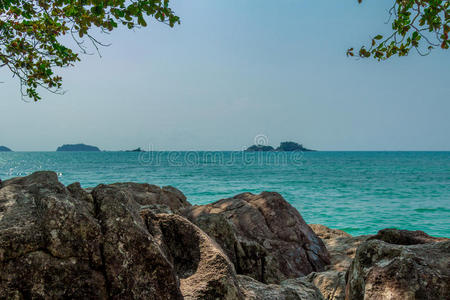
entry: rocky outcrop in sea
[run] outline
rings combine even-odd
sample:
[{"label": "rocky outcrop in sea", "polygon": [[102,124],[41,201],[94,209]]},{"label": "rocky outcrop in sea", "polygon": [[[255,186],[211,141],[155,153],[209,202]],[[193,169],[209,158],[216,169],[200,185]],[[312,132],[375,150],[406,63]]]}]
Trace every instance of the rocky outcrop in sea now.
[{"label": "rocky outcrop in sea", "polygon": [[116,183],[83,190],[78,182],[65,187],[54,172],[38,172],[29,176],[5,180],[0,186],[0,299],[7,299],[292,299],[450,299],[450,239],[430,237],[424,233],[391,229],[383,230],[376,235],[353,237],[342,231],[328,228],[322,225],[307,225],[297,210],[276,193],[265,192],[258,195],[247,193],[201,206],[192,206],[177,188],[133,183]]},{"label": "rocky outcrop in sea", "polygon": [[5,146],[0,146],[0,152],[11,152],[13,151],[9,148]]},{"label": "rocky outcrop in sea", "polygon": [[285,142],[281,142],[279,146],[280,147],[275,148],[269,145],[258,145],[260,144],[253,145],[249,147],[244,151],[248,152],[271,152],[275,151],[280,152],[305,152],[316,151],[303,147],[303,145],[291,141],[287,141]]},{"label": "rocky outcrop in sea", "polygon": [[57,148],[56,152],[73,151],[80,151],[95,152],[99,152],[100,150],[98,147],[89,145],[81,144],[67,144]]}]

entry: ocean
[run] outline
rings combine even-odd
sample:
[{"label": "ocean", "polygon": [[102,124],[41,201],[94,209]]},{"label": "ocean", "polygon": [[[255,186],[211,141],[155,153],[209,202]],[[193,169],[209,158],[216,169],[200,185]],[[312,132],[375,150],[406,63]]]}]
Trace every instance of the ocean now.
[{"label": "ocean", "polygon": [[204,204],[245,192],[259,193],[263,191],[274,191],[279,193],[298,210],[308,223],[318,223],[343,230],[353,235],[372,234],[383,228],[391,227],[413,230],[422,230],[433,236],[450,237],[450,152],[311,152],[299,153],[197,152],[149,152],[143,153],[121,152],[0,152],[0,176],[2,180],[14,177],[27,175],[39,170],[54,170],[58,175],[60,181],[66,185],[77,181],[84,187],[92,187],[102,183],[125,182],[137,182],[154,184],[162,186],[171,185],[181,190],[192,204]]}]

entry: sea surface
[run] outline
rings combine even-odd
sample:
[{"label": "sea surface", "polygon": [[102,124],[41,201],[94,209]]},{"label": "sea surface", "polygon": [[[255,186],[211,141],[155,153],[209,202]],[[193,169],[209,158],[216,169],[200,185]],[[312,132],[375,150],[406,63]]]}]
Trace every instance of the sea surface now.
[{"label": "sea surface", "polygon": [[0,176],[2,180],[18,176],[24,176],[39,170],[52,170],[57,173],[61,182],[67,184],[77,181],[84,187],[92,187],[102,183],[123,182],[127,181],[149,183],[162,186],[171,185],[181,190],[192,204],[204,204],[245,192],[259,193],[263,191],[274,191],[279,193],[297,209],[308,223],[318,223],[343,230],[353,235],[372,234],[383,228],[391,227],[413,230],[422,230],[434,236],[450,237],[450,152],[317,152],[293,153],[200,152],[154,152],[140,153],[118,152],[15,152],[11,153],[0,153]]}]

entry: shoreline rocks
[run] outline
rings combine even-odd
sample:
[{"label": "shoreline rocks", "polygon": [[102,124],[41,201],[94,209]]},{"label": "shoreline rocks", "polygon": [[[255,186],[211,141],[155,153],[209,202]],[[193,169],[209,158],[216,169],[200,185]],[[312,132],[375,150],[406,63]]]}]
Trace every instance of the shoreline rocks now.
[{"label": "shoreline rocks", "polygon": [[347,273],[346,300],[357,299],[450,299],[450,239],[442,238],[434,238],[420,231],[413,231],[390,229],[385,229],[361,244]]},{"label": "shoreline rocks", "polygon": [[377,235],[353,237],[345,232],[317,224],[307,225],[299,213],[277,193],[264,192],[258,195],[247,193],[201,206],[192,206],[177,188],[133,183],[117,183],[83,190],[78,182],[67,186],[60,183],[54,172],[36,172],[31,175],[7,180],[0,187],[0,298],[142,299],[240,299],[244,300],[269,299],[450,299],[450,239],[431,237],[423,232],[391,229],[381,230]]}]

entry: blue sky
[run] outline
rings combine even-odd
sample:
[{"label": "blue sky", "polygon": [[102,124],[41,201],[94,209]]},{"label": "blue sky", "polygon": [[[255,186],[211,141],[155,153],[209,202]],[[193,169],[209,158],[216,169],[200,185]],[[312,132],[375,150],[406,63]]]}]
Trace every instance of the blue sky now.
[{"label": "blue sky", "polygon": [[182,24],[173,29],[159,23],[151,23],[149,27],[135,31],[121,30],[99,38],[112,46],[102,49],[102,59],[98,55],[84,56],[78,66],[63,71],[65,95],[59,96],[43,92],[44,100],[38,103],[25,103],[20,98],[17,81],[4,70],[0,71],[0,128],[0,143],[16,150],[31,151],[55,150],[60,144],[84,142],[108,150],[116,150],[150,146],[158,150],[239,150],[244,146],[252,144],[255,136],[263,133],[274,146],[284,140],[298,141],[311,148],[322,150],[450,150],[450,53],[438,50],[428,57],[420,57],[415,53],[405,58],[394,58],[386,62],[352,59],[345,56],[346,49],[366,43],[371,36],[389,31],[390,25],[384,24],[392,0],[369,0],[359,6],[356,0],[336,1],[289,0],[279,1],[255,0],[178,0],[173,2],[174,11],[182,18]]}]

